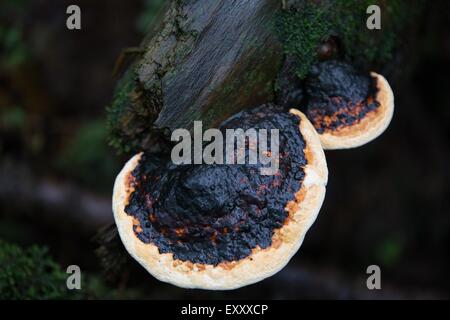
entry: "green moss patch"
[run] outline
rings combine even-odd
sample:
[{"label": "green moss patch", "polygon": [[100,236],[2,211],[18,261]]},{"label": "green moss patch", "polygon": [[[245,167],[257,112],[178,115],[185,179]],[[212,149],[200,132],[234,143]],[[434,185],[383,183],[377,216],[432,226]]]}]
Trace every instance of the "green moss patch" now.
[{"label": "green moss patch", "polygon": [[[304,78],[312,65],[318,60],[316,52],[319,45],[331,37],[336,37],[339,41],[341,58],[365,69],[380,65],[392,58],[393,50],[402,42],[397,34],[413,20],[421,6],[417,5],[412,6],[405,0],[343,0],[341,1],[305,1],[299,6],[282,11],[276,19],[276,30],[283,44],[284,52],[295,57],[299,61],[296,73],[299,78]],[[368,5],[377,4],[381,9],[381,30],[369,30],[366,26],[366,21],[369,16],[366,12]]]}]

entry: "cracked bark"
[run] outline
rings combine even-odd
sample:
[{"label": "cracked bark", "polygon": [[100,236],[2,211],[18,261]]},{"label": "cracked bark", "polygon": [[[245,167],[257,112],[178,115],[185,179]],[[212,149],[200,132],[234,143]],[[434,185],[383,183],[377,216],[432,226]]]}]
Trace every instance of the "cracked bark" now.
[{"label": "cracked bark", "polygon": [[[139,139],[138,148],[147,148],[155,143],[150,134],[142,133],[153,125],[153,133],[164,128],[190,128],[194,120],[202,120],[204,127],[216,126],[233,114],[246,108],[273,101],[275,79],[282,62],[282,47],[277,38],[273,26],[274,16],[282,6],[279,0],[221,0],[219,1],[173,1],[166,8],[162,19],[141,45],[144,51],[142,57],[131,67],[134,84],[132,90],[121,103],[121,109],[125,110],[118,121],[124,123],[121,129],[124,139]],[[126,127],[131,122],[137,123],[132,129]]]}]

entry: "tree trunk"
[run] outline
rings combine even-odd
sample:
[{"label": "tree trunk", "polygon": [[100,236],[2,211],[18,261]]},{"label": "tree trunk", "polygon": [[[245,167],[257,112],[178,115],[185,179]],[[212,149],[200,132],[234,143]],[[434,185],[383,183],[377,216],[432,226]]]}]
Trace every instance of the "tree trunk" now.
[{"label": "tree trunk", "polygon": [[191,128],[193,120],[202,120],[204,127],[214,126],[238,111],[273,100],[275,80],[283,59],[282,46],[274,32],[273,24],[275,15],[281,7],[281,2],[277,0],[220,0],[218,1],[173,1],[166,8],[163,19],[152,33],[142,43],[143,56],[130,69],[119,84],[112,108],[110,123],[118,143],[124,150],[146,148],[155,144],[154,137],[161,128]]},{"label": "tree trunk", "polygon": [[158,127],[168,127],[172,129],[180,127],[190,127],[193,120],[202,119],[206,126],[216,125],[237,111],[247,107],[264,103],[273,98],[273,85],[282,57],[280,44],[269,26],[279,6],[279,0],[253,0],[249,1],[233,0],[220,1],[192,1],[183,6],[175,6],[176,14],[176,23],[169,22],[164,26],[163,36],[154,37],[146,46],[144,61],[137,69],[139,80],[146,89],[160,85],[163,103],[154,124]]},{"label": "tree trunk", "polygon": [[[141,43],[142,56],[131,65],[118,84],[108,117],[111,144],[121,151],[131,153],[164,147],[168,138],[164,129],[191,128],[194,120],[202,120],[204,128],[216,126],[235,112],[269,102],[275,102],[287,107],[300,107],[303,97],[302,82],[312,64],[322,59],[323,52],[332,52],[325,55],[327,59],[341,59],[353,64],[362,70],[381,69],[393,62],[399,40],[416,35],[406,26],[417,25],[415,19],[421,6],[410,6],[406,0],[379,0],[374,2],[382,8],[382,30],[371,31],[366,28],[367,4],[359,0],[334,1],[326,0],[215,0],[173,0],[166,7],[160,21]],[[116,261],[118,255],[124,255],[116,229],[112,227],[99,236],[101,256],[106,265],[111,265],[110,261]]]},{"label": "tree trunk", "polygon": [[156,142],[167,141],[167,132],[163,129],[191,128],[194,120],[202,120],[204,128],[216,126],[231,115],[246,108],[273,101],[290,104],[299,104],[302,97],[300,79],[306,75],[311,65],[321,59],[321,52],[329,50],[334,54],[330,57],[347,60],[362,69],[382,68],[387,60],[391,60],[397,33],[410,21],[414,22],[414,13],[420,10],[419,6],[410,7],[405,0],[375,1],[382,9],[382,30],[368,30],[366,26],[367,4],[358,0],[338,1],[318,0],[219,0],[215,1],[197,0],[174,0],[167,4],[160,21],[142,42],[140,50],[143,54],[129,69],[119,83],[109,113],[111,144],[121,151],[134,152],[163,145]]}]

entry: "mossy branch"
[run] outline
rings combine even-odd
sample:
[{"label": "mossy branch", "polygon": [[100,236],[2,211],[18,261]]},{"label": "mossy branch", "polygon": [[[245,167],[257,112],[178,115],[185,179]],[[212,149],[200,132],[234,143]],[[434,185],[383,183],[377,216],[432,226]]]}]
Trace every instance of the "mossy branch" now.
[{"label": "mossy branch", "polygon": [[[130,153],[162,145],[168,140],[163,128],[173,129],[180,127],[191,128],[193,120],[202,120],[205,127],[215,126],[235,112],[264,103],[276,101],[287,91],[280,87],[292,82],[279,77],[292,77],[291,73],[300,80],[306,76],[312,65],[320,59],[319,49],[331,39],[336,47],[331,58],[346,60],[363,70],[378,69],[391,59],[394,51],[401,41],[406,27],[413,22],[421,6],[412,6],[405,0],[344,0],[340,1],[320,0],[300,0],[198,1],[174,0],[167,5],[160,22],[146,37],[141,46],[144,53],[128,70],[118,84],[112,104],[108,109],[110,142],[118,151]],[[382,30],[368,30],[366,26],[367,7],[373,4],[380,5],[382,16]],[[281,67],[287,56],[290,71]],[[281,97],[284,102],[290,100]]]}]

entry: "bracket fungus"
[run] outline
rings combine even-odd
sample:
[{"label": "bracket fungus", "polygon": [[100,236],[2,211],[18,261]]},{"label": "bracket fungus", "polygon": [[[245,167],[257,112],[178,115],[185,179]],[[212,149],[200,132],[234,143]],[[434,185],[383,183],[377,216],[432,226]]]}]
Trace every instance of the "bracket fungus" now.
[{"label": "bracket fungus", "polygon": [[319,134],[324,149],[344,149],[357,147],[367,143],[378,137],[388,126],[392,118],[394,109],[394,96],[389,84],[383,76],[374,72],[369,75],[361,75],[349,64],[331,60],[314,65],[305,84],[307,97],[307,115]]},{"label": "bracket fungus", "polygon": [[[277,129],[279,133],[277,172],[273,175],[260,175],[261,163],[228,164],[174,164],[169,155],[143,152],[131,157],[116,179],[113,195],[113,212],[120,236],[128,252],[146,269],[158,279],[181,287],[220,290],[238,288],[261,280],[272,275],[284,267],[299,248],[307,231],[314,221],[323,202],[328,175],[324,149],[337,149],[357,147],[374,139],[386,129],[393,115],[394,101],[392,90],[383,76],[372,72],[369,77],[359,74],[348,64],[331,60],[314,65],[305,83],[307,116],[295,109],[286,112],[283,108],[270,104],[238,113],[221,124],[219,130],[224,132],[230,129]],[[246,139],[244,145],[245,156],[248,161],[251,148],[259,148]]]},{"label": "bracket fungus", "polygon": [[[234,289],[259,281],[274,274],[284,267],[299,248],[307,231],[315,220],[324,199],[328,173],[323,149],[340,149],[360,146],[376,138],[387,128],[393,115],[394,101],[392,90],[384,77],[373,72],[366,76],[359,74],[350,65],[332,60],[315,64],[304,84],[306,115],[296,109],[287,112],[284,108],[271,104],[240,112],[222,123],[218,129],[223,133],[230,129],[257,129],[276,130],[279,135],[277,169],[275,175],[261,175],[260,170],[265,164],[247,161],[243,163],[175,164],[168,154],[141,152],[130,159],[116,178],[113,195],[113,212],[120,236],[128,252],[146,269],[158,279],[181,287],[217,290]],[[259,147],[247,139],[243,142],[245,159],[249,159],[250,151]]]},{"label": "bracket fungus", "polygon": [[113,195],[113,212],[120,236],[128,252],[157,279],[182,287],[222,290],[238,288],[261,280],[274,274],[285,266],[299,248],[307,231],[315,220],[324,199],[328,173],[325,157],[317,132],[303,113],[294,109],[287,112],[271,104],[267,104],[254,109],[241,112],[221,124],[220,130],[239,127],[245,130],[250,128],[279,129],[279,169],[276,175],[259,175],[260,164],[250,164],[174,165],[167,155],[140,153],[132,157],[126,164],[116,179]]}]

